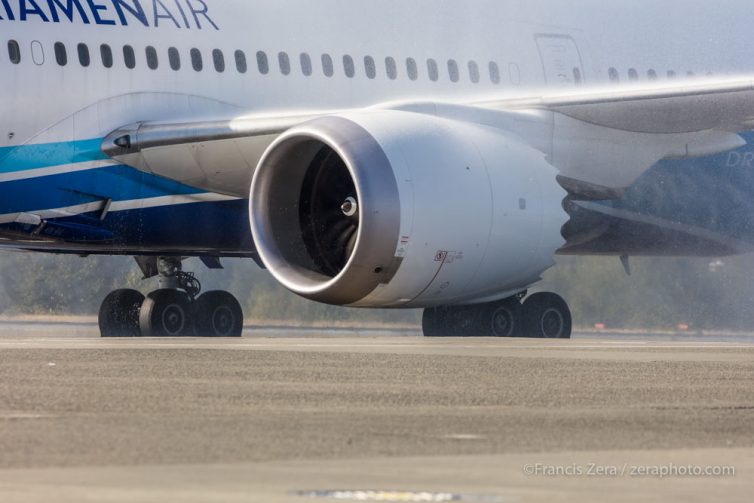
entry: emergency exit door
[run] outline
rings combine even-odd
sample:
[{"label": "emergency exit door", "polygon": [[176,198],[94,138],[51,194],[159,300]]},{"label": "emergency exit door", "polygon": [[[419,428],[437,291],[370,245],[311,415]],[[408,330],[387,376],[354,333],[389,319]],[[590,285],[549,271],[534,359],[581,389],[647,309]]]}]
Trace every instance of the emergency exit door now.
[{"label": "emergency exit door", "polygon": [[584,84],[585,78],[582,61],[576,42],[572,37],[565,35],[551,35],[536,35],[536,40],[543,66],[545,80],[548,86],[555,87],[572,87]]}]

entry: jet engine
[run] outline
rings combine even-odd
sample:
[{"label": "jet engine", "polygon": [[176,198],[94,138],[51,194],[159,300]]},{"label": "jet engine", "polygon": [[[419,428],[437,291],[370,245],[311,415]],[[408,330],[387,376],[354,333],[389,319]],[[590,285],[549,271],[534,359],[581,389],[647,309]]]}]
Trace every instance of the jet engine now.
[{"label": "jet engine", "polygon": [[309,299],[330,304],[364,307],[422,307],[489,302],[517,294],[539,280],[542,273],[554,264],[553,255],[564,243],[560,229],[569,218],[561,206],[566,193],[556,181],[556,171],[541,154],[513,134],[482,125],[404,111],[374,110],[320,118],[296,127],[281,135],[267,150],[254,174],[250,196],[250,222],[259,255],[273,276],[290,290]]}]

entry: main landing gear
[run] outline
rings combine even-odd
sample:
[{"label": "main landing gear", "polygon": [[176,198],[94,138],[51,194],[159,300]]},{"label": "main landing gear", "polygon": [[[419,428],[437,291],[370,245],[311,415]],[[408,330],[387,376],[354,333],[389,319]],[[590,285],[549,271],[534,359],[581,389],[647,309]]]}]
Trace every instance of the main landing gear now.
[{"label": "main landing gear", "polygon": [[566,339],[571,338],[572,320],[570,311],[565,301],[558,295],[551,293],[535,293],[524,300],[525,293],[492,303],[466,306],[428,308],[424,310],[422,323],[424,335],[430,337],[520,337]]},{"label": "main landing gear", "polygon": [[183,272],[181,258],[160,258],[155,263],[156,271],[159,276],[159,289],[145,296],[138,291],[126,289],[117,290],[109,294],[102,303],[99,313],[99,326],[102,337],[169,337],[192,336],[223,337],[240,337],[243,329],[243,312],[238,300],[230,293],[222,291],[212,291],[201,294],[201,285],[192,273]]}]

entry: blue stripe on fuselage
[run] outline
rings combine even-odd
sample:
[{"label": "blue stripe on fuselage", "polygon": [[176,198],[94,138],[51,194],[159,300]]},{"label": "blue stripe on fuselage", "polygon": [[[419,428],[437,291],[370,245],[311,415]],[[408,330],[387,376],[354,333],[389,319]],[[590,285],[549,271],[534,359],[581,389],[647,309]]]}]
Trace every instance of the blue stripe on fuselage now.
[{"label": "blue stripe on fuselage", "polygon": [[174,195],[184,195],[197,194],[206,192],[162,177],[142,172],[130,167],[121,165],[105,167],[0,183],[0,214],[5,214],[66,207],[108,199],[115,201],[122,201]]},{"label": "blue stripe on fuselage", "polygon": [[101,138],[85,140],[53,143],[23,145],[11,147],[0,147],[0,173],[10,173],[89,161],[105,160],[109,159],[101,150]]},{"label": "blue stripe on fuselage", "polygon": [[[102,222],[98,213],[89,213],[68,217],[53,219],[49,225],[40,230],[36,226],[17,223],[0,225],[0,236],[6,234],[10,239],[38,230],[40,237],[72,243],[108,244],[105,248],[117,253],[117,249],[162,250],[209,250],[216,249],[247,256],[253,249],[248,222],[248,202],[243,200],[174,205],[110,212]],[[206,192],[165,178],[142,172],[124,165],[107,166],[40,176],[32,171],[39,169],[109,159],[100,150],[101,138],[81,141],[53,143],[0,148],[0,173],[22,173],[29,170],[29,178],[0,182],[0,214],[10,214],[69,207],[107,199],[117,202],[168,196],[202,194]]]}]

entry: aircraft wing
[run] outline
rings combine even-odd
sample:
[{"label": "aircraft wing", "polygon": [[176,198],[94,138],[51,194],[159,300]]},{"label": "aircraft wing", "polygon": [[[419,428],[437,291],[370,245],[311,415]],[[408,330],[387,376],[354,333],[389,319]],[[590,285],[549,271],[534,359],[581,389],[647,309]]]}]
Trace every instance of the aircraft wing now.
[{"label": "aircraft wing", "polygon": [[750,129],[754,124],[754,80],[689,81],[653,86],[623,87],[549,95],[533,98],[485,101],[477,104],[478,106],[509,110],[524,109],[543,109],[562,114],[583,122],[612,129],[641,133],[666,134],[686,133],[714,129],[735,132]]},{"label": "aircraft wing", "polygon": [[[379,107],[484,124],[513,135],[543,152],[560,173],[564,186],[599,198],[615,197],[658,161],[670,158],[688,158],[715,154],[739,148],[747,144],[737,133],[754,128],[754,80],[681,81],[671,84],[561,91],[514,99],[490,99],[458,103],[411,103],[387,104]],[[142,170],[215,192],[246,197],[252,174],[267,146],[280,134],[290,128],[314,118],[338,114],[343,111],[314,111],[300,114],[273,116],[250,116],[203,122],[173,123],[147,122],[125,126],[108,135],[103,142],[103,151],[113,158]]]},{"label": "aircraft wing", "polygon": [[305,115],[255,116],[176,123],[145,122],[127,125],[112,132],[103,140],[102,149],[105,154],[117,160],[140,170],[213,192],[247,198],[252,175],[265,149],[278,135],[296,125],[322,115],[313,113]]}]

